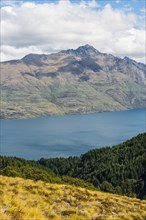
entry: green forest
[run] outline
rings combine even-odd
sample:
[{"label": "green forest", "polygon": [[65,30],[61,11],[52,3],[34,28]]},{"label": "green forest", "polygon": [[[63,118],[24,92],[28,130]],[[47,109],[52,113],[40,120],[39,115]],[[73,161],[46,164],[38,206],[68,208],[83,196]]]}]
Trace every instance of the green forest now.
[{"label": "green forest", "polygon": [[47,182],[58,183],[65,183],[69,184],[88,188],[93,189],[97,188],[97,189],[102,191],[114,193],[122,195],[126,195],[132,197],[136,197],[142,199],[146,199],[146,133],[143,133],[121,144],[111,147],[105,147],[92,150],[84,154],[79,157],[57,158],[51,158],[47,159],[43,158],[37,161],[30,161],[18,158],[1,156],[0,159],[1,169],[0,174],[8,176],[16,176],[36,180],[42,180]]},{"label": "green forest", "polygon": [[19,158],[13,157],[0,156],[0,175],[2,175],[10,177],[20,177],[26,179],[31,179],[36,181],[41,180],[49,183],[66,184],[73,185],[89,189],[96,189],[96,187],[92,185],[92,184],[80,179],[74,178],[67,176],[61,176],[57,175],[52,171],[48,168],[39,164],[39,162],[35,161],[31,161]]}]

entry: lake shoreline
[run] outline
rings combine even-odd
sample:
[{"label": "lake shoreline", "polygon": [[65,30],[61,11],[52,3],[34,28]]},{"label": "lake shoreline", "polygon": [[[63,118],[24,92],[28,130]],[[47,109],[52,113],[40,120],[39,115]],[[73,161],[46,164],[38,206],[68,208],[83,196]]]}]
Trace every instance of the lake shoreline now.
[{"label": "lake shoreline", "polygon": [[[23,157],[19,157],[7,155],[0,155],[3,157],[12,157],[20,159],[29,161],[33,161],[37,162],[41,160],[42,159],[62,159],[60,158],[64,159],[75,158],[75,157],[79,158],[83,155],[88,153],[89,152],[93,150],[108,148],[114,148],[118,146],[119,145],[121,145],[135,137],[135,136],[133,137],[132,137],[118,144],[110,146],[102,146],[98,148],[99,147],[92,149],[89,150],[83,154],[77,155],[79,156],[74,156],[60,157],[41,157],[37,159],[28,159]],[[146,132],[142,133],[140,133],[136,135],[137,136],[142,134],[146,134]]]},{"label": "lake shoreline", "polygon": [[145,107],[133,108],[128,108],[121,110],[123,109],[118,110],[104,111],[94,111],[82,113],[78,113],[77,111],[77,113],[67,114],[68,113],[62,114],[50,114],[42,116],[25,117],[15,118],[0,118],[0,121],[5,120],[20,120],[35,119],[39,118],[54,117],[58,117],[69,116],[73,116],[80,115],[78,116],[85,115],[100,113],[108,113],[115,112],[113,113],[119,112],[123,112],[133,110],[142,109],[146,109],[146,105]]}]

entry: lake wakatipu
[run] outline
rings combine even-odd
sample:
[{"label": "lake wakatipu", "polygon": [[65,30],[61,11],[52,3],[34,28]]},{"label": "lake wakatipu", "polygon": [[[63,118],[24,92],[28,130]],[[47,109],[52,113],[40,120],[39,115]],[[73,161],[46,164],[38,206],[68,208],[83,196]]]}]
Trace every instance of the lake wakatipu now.
[{"label": "lake wakatipu", "polygon": [[88,114],[78,115],[52,116],[45,117],[39,118],[27,119],[5,120],[1,120],[1,155],[22,157],[28,159],[38,159],[42,157],[46,158],[53,157],[61,157],[76,156],[84,153],[90,150],[95,148],[115,145],[121,143],[126,140],[140,133],[145,132],[146,129],[145,124],[145,117],[146,109],[135,109],[133,110],[122,111],[116,112],[108,112]]}]

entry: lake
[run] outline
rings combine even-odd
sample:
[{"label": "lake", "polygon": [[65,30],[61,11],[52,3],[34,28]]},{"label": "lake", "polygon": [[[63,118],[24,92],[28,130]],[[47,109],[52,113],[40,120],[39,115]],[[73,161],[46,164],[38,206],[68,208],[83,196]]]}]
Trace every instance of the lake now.
[{"label": "lake", "polygon": [[110,146],[121,143],[126,140],[140,133],[145,132],[145,119],[146,109],[136,109],[132,110],[115,112],[107,112],[90,114],[76,115],[56,116],[28,119],[6,120],[1,120],[1,155],[14,156],[20,157],[28,159],[38,159],[42,157],[48,158],[49,157],[65,157],[79,155],[84,153],[91,149],[106,146]]}]

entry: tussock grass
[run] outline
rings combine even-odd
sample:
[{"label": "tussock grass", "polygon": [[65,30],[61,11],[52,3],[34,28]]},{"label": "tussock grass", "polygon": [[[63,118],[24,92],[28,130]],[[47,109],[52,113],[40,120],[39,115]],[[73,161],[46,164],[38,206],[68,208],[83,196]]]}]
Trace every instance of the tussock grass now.
[{"label": "tussock grass", "polygon": [[146,219],[146,202],[138,199],[121,196],[108,193],[98,192],[93,190],[89,190],[73,186],[46,183],[41,181],[26,180],[21,178],[16,177],[16,178],[1,176],[0,179],[0,219],[3,220],[58,220],[62,219],[69,220],[133,220],[142,220]]}]

